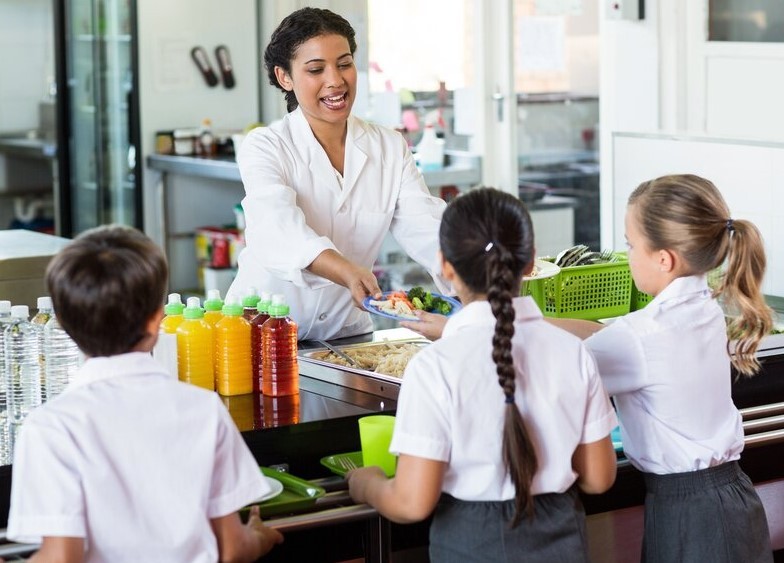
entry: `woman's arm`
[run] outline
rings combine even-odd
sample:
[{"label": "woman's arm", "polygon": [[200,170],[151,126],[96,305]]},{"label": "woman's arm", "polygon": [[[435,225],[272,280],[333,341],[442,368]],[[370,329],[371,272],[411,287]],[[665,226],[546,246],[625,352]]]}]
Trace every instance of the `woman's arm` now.
[{"label": "woman's arm", "polygon": [[423,520],[432,513],[441,495],[443,478],[447,463],[401,454],[399,458],[395,477],[388,480],[379,467],[369,467],[351,471],[347,476],[351,497],[356,502],[369,504],[375,508],[386,518],[397,523],[411,523]]},{"label": "woman's arm", "polygon": [[310,272],[347,288],[351,293],[356,306],[363,308],[363,300],[370,295],[377,299],[381,298],[382,294],[375,275],[370,271],[350,261],[334,250],[329,249],[320,253],[312,263],[307,268]]},{"label": "woman's arm", "polygon": [[555,318],[545,317],[545,320],[558,327],[569,332],[582,339],[586,339],[595,333],[604,328],[604,324],[596,322],[578,319],[562,318]]},{"label": "woman's arm", "polygon": [[84,539],[75,537],[44,537],[42,544],[41,549],[37,552],[28,560],[32,563],[82,563],[84,560]]},{"label": "woman's arm", "polygon": [[218,542],[220,562],[253,562],[270,551],[275,545],[283,542],[283,537],[280,532],[263,524],[259,516],[258,506],[252,506],[247,524],[243,525],[237,512],[221,517],[211,519],[211,525]]},{"label": "woman's arm", "polygon": [[610,435],[600,440],[592,443],[578,445],[572,457],[572,467],[578,475],[577,484],[582,491],[588,494],[599,494],[605,492],[613,485],[616,475],[616,456]]}]

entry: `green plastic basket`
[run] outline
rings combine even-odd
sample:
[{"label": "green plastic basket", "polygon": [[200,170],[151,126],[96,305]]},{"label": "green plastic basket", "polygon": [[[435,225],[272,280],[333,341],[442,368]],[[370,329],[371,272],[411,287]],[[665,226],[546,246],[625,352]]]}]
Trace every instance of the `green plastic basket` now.
[{"label": "green plastic basket", "polygon": [[636,311],[642,309],[653,299],[653,296],[647,293],[640,291],[632,281],[630,311]]},{"label": "green plastic basket", "polygon": [[623,255],[616,255],[617,262],[561,268],[558,274],[550,278],[526,281],[523,285],[520,294],[532,296],[546,316],[556,318],[572,318],[590,320],[596,320],[624,315],[630,311],[630,297],[632,282],[628,262]]}]

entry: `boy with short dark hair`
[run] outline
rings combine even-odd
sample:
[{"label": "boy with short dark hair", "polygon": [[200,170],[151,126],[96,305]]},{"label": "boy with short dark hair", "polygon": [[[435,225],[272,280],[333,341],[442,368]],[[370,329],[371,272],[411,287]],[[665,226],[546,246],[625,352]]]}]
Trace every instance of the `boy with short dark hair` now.
[{"label": "boy with short dark hair", "polygon": [[254,561],[283,540],[281,533],[262,524],[255,506],[245,526],[236,511],[270,491],[255,461],[217,394],[174,380],[150,354],[157,339],[168,275],[163,252],[143,233],[129,227],[109,226],[86,231],[52,259],[45,275],[58,320],[88,358],[64,394],[30,413],[23,426],[15,450],[8,538],[18,541],[43,543],[31,561],[140,562],[185,562]]}]

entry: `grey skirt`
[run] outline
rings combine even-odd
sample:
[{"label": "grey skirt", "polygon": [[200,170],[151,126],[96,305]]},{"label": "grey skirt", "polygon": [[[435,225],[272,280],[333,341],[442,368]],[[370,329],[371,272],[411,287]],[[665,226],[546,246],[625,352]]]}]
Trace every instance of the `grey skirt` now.
[{"label": "grey skirt", "polygon": [[751,482],[737,462],[729,462],[719,466],[693,472],[665,475],[644,474],[646,485],[645,516],[642,561],[646,563],[706,563],[767,563],[773,561],[770,539],[764,507]]},{"label": "grey skirt", "polygon": [[430,530],[430,541],[429,554],[431,563],[503,562],[588,563],[584,510],[575,486],[568,491],[562,494],[547,494],[534,496],[534,518],[524,518],[516,528],[510,528],[510,523],[515,513],[514,500],[493,502],[486,501],[472,502],[458,500],[444,493],[435,510]]}]

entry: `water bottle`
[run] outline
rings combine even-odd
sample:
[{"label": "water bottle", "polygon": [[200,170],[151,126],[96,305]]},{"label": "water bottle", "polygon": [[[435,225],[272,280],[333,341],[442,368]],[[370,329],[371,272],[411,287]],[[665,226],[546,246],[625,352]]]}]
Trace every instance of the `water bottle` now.
[{"label": "water bottle", "polygon": [[282,396],[295,394],[299,392],[299,378],[297,354],[297,324],[288,317],[289,307],[284,301],[285,297],[281,294],[274,294],[269,309],[270,318],[262,325],[262,393],[267,396]]},{"label": "water bottle", "polygon": [[164,307],[165,316],[162,320],[160,327],[160,331],[171,334],[176,334],[177,328],[183,320],[183,313],[185,306],[181,300],[181,295],[178,293],[169,293],[167,303]]},{"label": "water bottle", "polygon": [[45,392],[45,365],[44,342],[44,327],[51,318],[53,313],[52,297],[44,296],[37,298],[37,312],[30,321],[35,329],[38,336],[39,364],[39,371],[41,383],[42,401],[46,401]]},{"label": "water bottle", "polygon": [[12,322],[11,313],[11,302],[6,300],[0,300],[0,465],[7,465],[11,463],[12,451],[11,436],[9,431],[8,412],[8,407],[6,389],[5,348],[4,344],[5,340],[5,328]]},{"label": "water bottle", "polygon": [[45,360],[45,368],[44,391],[45,400],[49,401],[61,393],[72,379],[82,362],[82,356],[78,347],[62,327],[57,319],[56,315],[53,315],[44,327],[43,347]]},{"label": "water bottle", "polygon": [[38,333],[29,320],[29,308],[25,305],[12,306],[12,321],[5,330],[6,380],[6,390],[8,401],[9,421],[14,424],[20,424],[30,411],[41,404],[41,391],[40,382]]},{"label": "water bottle", "polygon": [[228,396],[249,394],[253,390],[251,375],[251,325],[243,316],[243,307],[234,295],[228,295],[222,310],[223,317],[215,327],[215,358],[216,368],[215,375],[216,391],[223,396]]}]

